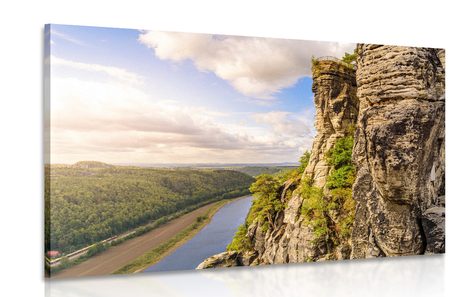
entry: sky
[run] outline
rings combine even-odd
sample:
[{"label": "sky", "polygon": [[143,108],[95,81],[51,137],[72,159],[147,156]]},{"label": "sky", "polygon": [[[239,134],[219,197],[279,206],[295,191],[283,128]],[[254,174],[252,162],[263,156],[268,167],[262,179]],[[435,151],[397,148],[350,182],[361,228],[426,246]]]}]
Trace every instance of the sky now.
[{"label": "sky", "polygon": [[315,112],[313,101],[310,61],[312,57],[329,56],[341,57],[346,52],[352,52],[356,44],[234,36],[59,25],[51,25],[45,29],[46,42],[50,42],[50,51],[46,50],[45,65],[51,69],[45,80],[50,79],[50,122],[46,128],[50,134],[50,163],[70,163],[85,160],[95,160],[110,163],[265,163],[296,162],[305,150],[310,149],[315,132],[313,125]]}]

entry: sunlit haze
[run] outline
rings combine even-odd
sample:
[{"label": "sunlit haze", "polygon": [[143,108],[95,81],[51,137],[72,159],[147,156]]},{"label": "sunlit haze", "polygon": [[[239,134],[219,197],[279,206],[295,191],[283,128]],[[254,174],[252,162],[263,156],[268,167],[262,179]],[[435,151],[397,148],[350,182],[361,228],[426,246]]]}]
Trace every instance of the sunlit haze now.
[{"label": "sunlit haze", "polygon": [[312,139],[314,115],[310,62],[312,57],[327,56],[340,57],[354,49],[354,44],[180,33],[56,25],[50,25],[46,38],[50,37],[50,54],[46,59],[46,65],[50,64],[50,138],[52,163],[72,163],[82,160],[95,160],[111,163],[262,163],[295,162],[304,151],[310,148]]}]

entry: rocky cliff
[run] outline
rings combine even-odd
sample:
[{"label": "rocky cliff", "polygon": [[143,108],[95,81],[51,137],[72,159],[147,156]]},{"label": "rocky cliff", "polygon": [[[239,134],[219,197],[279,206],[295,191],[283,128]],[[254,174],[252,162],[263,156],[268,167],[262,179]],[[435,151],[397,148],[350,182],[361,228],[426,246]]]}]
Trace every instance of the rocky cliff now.
[{"label": "rocky cliff", "polygon": [[445,106],[443,52],[434,49],[371,45],[358,45],[358,67],[357,76],[360,105],[353,155],[353,160],[357,167],[357,175],[353,190],[353,195],[357,205],[352,237],[352,258],[420,254],[427,252],[444,252],[444,245],[436,247],[438,228],[443,229],[445,180],[444,115]]},{"label": "rocky cliff", "polygon": [[[303,204],[311,198],[306,196],[305,191],[319,193],[317,189],[324,189],[332,166],[328,162],[327,154],[339,139],[351,133],[356,122],[358,111],[358,101],[356,97],[356,87],[355,72],[350,65],[331,60],[323,60],[313,62],[313,82],[314,102],[316,109],[316,117],[315,124],[317,135],[313,143],[309,163],[301,177],[289,179],[279,191],[280,202],[284,204],[284,209],[276,214],[269,223],[272,227],[265,231],[257,220],[248,226],[248,234],[258,255],[254,263],[263,264],[314,261],[331,256],[335,249],[334,234],[317,235],[315,229],[322,226],[313,224],[314,214],[303,211]],[[331,222],[324,222],[334,224],[337,220],[332,221],[328,214],[318,214]],[[340,251],[336,258],[346,258],[349,254],[346,248],[346,255]]]},{"label": "rocky cliff", "polygon": [[305,170],[305,176],[308,176],[314,185],[322,188],[325,186],[331,167],[328,163],[325,155],[335,144],[336,140],[346,135],[353,130],[357,120],[358,110],[358,100],[356,96],[356,80],[355,71],[352,66],[337,60],[315,60],[312,65],[313,83],[312,90],[314,94],[314,103],[316,111],[315,122],[315,126],[317,133],[312,145],[311,156],[309,163]]},{"label": "rocky cliff", "polygon": [[433,49],[359,44],[357,48],[357,67],[333,59],[315,60],[312,66],[317,135],[314,140],[309,160],[303,172],[290,174],[285,181],[263,177],[257,180],[254,190],[256,198],[247,220],[227,252],[212,257],[200,264],[199,268],[346,259],[444,252],[445,182],[444,113],[444,51]]}]

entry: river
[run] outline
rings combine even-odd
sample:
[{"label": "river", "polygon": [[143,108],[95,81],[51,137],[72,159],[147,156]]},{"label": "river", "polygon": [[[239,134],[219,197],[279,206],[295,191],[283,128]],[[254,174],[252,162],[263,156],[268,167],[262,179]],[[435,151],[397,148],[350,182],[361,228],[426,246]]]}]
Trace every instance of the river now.
[{"label": "river", "polygon": [[211,256],[225,251],[227,246],[231,241],[238,227],[244,222],[248,212],[252,203],[252,196],[248,196],[233,201],[225,205],[216,212],[209,224],[208,224],[191,239],[177,249],[172,253],[157,263],[147,268],[144,272],[179,270],[195,269],[203,260]]}]

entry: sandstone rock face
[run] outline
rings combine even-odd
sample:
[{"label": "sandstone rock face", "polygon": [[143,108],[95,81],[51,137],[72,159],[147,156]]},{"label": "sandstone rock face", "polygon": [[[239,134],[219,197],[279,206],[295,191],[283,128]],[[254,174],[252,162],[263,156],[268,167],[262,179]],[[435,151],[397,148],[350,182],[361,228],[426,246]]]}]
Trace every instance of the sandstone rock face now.
[{"label": "sandstone rock face", "polygon": [[422,226],[426,239],[426,245],[425,254],[445,253],[445,207],[433,207],[428,209],[423,213],[422,218]]},{"label": "sandstone rock face", "polygon": [[[295,181],[289,180],[282,186],[280,197],[284,207],[273,219],[268,230],[264,231],[256,220],[248,228],[248,236],[253,244],[253,248],[256,253],[253,258],[241,253],[230,252],[217,255],[204,261],[198,268],[233,266],[236,260],[240,256],[242,264],[248,262],[252,265],[279,263],[295,263],[327,259],[333,247],[330,241],[320,240],[315,236],[313,228],[300,213],[303,199],[300,195]],[[356,125],[358,110],[358,101],[356,97],[356,89],[355,70],[340,62],[331,60],[322,60],[315,63],[313,67],[313,83],[314,101],[316,108],[315,126],[317,131],[317,135],[313,143],[310,160],[304,172],[302,177],[312,181],[313,186],[324,188],[330,168],[326,160],[326,152],[333,147],[337,139],[343,136]],[[349,249],[342,248],[335,253],[341,258],[349,258]]]},{"label": "sandstone rock face", "polygon": [[217,268],[222,267],[247,266],[252,265],[253,260],[257,257],[257,253],[251,252],[247,253],[237,252],[224,252],[219,254],[212,256],[208,258],[198,265],[197,269]]},{"label": "sandstone rock face", "polygon": [[[352,258],[421,254],[425,252],[426,246],[423,227],[421,223],[422,214],[428,209],[440,204],[440,197],[444,195],[445,179],[444,118],[444,68],[442,60],[442,53],[434,49],[371,45],[358,45],[357,77],[358,87],[357,95],[360,101],[358,121],[353,152],[353,161],[357,167],[357,175],[353,190],[353,196],[357,203],[352,238]],[[438,228],[432,227],[434,235],[437,241]],[[427,220],[432,221],[430,215]]]},{"label": "sandstone rock face", "polygon": [[205,260],[201,263],[200,263],[196,269],[204,269],[216,267],[227,267],[240,266],[239,256],[239,252],[224,252],[210,257]]},{"label": "sandstone rock face", "polygon": [[[356,71],[344,64],[331,60],[316,61],[313,67],[313,88],[316,111],[315,125],[317,132],[312,148],[309,163],[299,181],[291,179],[281,186],[279,197],[284,208],[267,222],[269,228],[262,228],[256,219],[248,226],[247,235],[253,245],[252,252],[227,252],[212,257],[203,262],[199,268],[319,261],[333,259],[364,258],[431,253],[443,253],[445,249],[445,139],[444,51],[435,49],[360,44],[357,48],[358,57]],[[322,190],[326,199],[332,195],[326,185],[332,167],[327,163],[327,152],[333,147],[338,139],[354,133],[354,146],[352,152],[352,161],[357,170],[351,196],[356,202],[352,232],[350,227],[348,238],[315,236],[317,232],[302,213],[304,199],[300,190],[303,182]],[[335,228],[343,214],[330,209],[326,215]]]},{"label": "sandstone rock face", "polygon": [[314,101],[316,110],[315,125],[317,133],[312,145],[310,162],[306,169],[304,174],[314,181],[314,185],[318,187],[324,187],[330,168],[326,161],[325,154],[335,143],[337,139],[343,136],[355,125],[358,113],[358,100],[356,96],[356,82],[355,71],[341,63],[330,60],[317,61],[313,68],[313,84],[312,89],[314,93]]},{"label": "sandstone rock face", "polygon": [[[331,167],[327,163],[326,153],[333,147],[337,139],[346,135],[356,125],[358,112],[358,101],[356,97],[356,89],[355,70],[340,62],[331,60],[316,61],[313,67],[313,83],[314,101],[316,109],[315,125],[317,132],[311,151],[310,161],[303,174],[302,179],[310,180],[312,185],[320,188],[324,188]],[[300,213],[303,201],[302,197],[293,185],[285,185],[281,195],[285,208],[283,212],[279,213],[272,224],[273,227],[265,232],[255,224],[249,226],[248,232],[254,244],[254,248],[259,254],[256,263],[260,264],[283,263],[294,263],[326,259],[333,251],[332,241],[318,240],[314,234],[313,228]],[[349,252],[343,248],[337,254],[342,258],[349,258]],[[283,200],[289,191],[291,198],[287,201]]]}]

